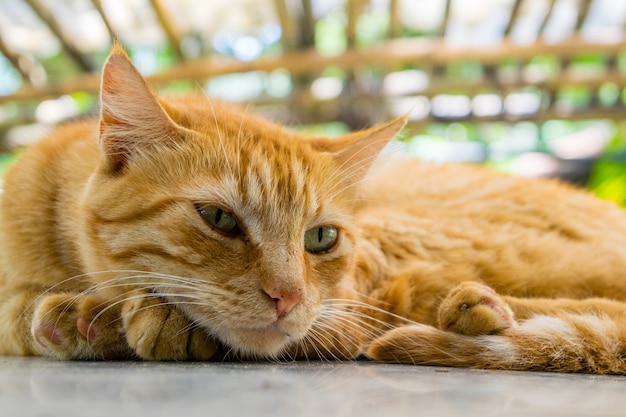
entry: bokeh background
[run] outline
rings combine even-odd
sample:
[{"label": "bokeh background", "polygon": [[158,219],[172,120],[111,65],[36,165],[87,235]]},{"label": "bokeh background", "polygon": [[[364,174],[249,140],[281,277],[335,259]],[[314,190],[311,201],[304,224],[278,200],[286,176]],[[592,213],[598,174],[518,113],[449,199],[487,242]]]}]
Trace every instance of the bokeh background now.
[{"label": "bokeh background", "polygon": [[213,97],[242,104],[290,127],[312,133],[334,135],[374,124],[408,111],[412,120],[404,136],[392,144],[401,151],[424,160],[481,163],[517,175],[559,177],[592,190],[598,195],[626,206],[626,38],[626,0],[0,0],[0,171],[12,163],[23,147],[41,138],[56,123],[97,114],[99,70],[115,37],[123,44],[140,70],[161,92],[175,94],[202,90]]}]

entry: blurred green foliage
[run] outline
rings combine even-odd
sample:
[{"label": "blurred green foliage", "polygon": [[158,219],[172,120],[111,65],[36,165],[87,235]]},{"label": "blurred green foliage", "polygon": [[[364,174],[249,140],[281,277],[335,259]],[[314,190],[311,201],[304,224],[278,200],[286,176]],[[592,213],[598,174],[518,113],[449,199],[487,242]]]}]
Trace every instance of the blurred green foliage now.
[{"label": "blurred green foliage", "polygon": [[339,136],[343,134],[349,133],[349,129],[345,123],[339,122],[332,122],[330,123],[326,123],[314,124],[303,126],[297,129],[299,132],[309,136],[319,136],[334,137]]},{"label": "blurred green foliage", "polygon": [[340,13],[330,13],[317,21],[315,31],[315,46],[318,52],[324,55],[338,55],[344,52],[347,47],[347,39],[344,21],[344,16]]},{"label": "blurred green foliage", "polygon": [[589,180],[588,187],[594,194],[603,199],[614,201],[623,207],[626,207],[626,149],[625,151],[601,158],[595,165],[591,176]]},{"label": "blurred green foliage", "polygon": [[3,181],[4,175],[8,169],[12,166],[17,159],[19,154],[17,153],[13,153],[11,154],[0,154],[0,188],[1,188]]},{"label": "blurred green foliage", "polygon": [[603,155],[595,164],[587,185],[590,190],[599,197],[605,199],[614,201],[623,207],[626,207],[626,122],[622,122],[617,125],[616,134]]}]

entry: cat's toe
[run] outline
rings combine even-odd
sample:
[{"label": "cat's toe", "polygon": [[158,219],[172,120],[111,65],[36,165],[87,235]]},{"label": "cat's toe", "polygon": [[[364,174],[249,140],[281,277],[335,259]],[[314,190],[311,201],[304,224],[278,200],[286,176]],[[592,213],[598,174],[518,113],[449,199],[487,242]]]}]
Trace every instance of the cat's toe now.
[{"label": "cat's toe", "polygon": [[58,326],[41,323],[32,326],[31,331],[33,336],[37,342],[42,348],[53,351],[57,350],[61,350],[66,343],[67,338]]},{"label": "cat's toe", "polygon": [[496,334],[506,329],[516,325],[514,314],[506,302],[491,288],[481,283],[468,281],[460,284],[452,290],[440,305],[438,313],[439,329],[467,335],[473,335]]},{"label": "cat's toe", "polygon": [[197,328],[189,334],[187,353],[188,353],[188,359],[195,360],[209,360],[215,357],[218,350],[218,345],[215,340],[210,337],[207,332],[200,328]]},{"label": "cat's toe", "polygon": [[201,329],[195,326],[177,309],[170,306],[163,300],[157,298],[137,296],[125,303],[122,314],[127,341],[139,357],[148,360],[207,360],[213,357],[217,351],[217,344]]},{"label": "cat's toe", "polygon": [[90,295],[70,294],[65,293],[45,296],[39,302],[35,310],[31,326],[31,333],[41,354],[62,359],[86,359],[127,357],[132,353],[128,348],[122,333],[119,315],[112,309],[106,309],[100,301]]}]

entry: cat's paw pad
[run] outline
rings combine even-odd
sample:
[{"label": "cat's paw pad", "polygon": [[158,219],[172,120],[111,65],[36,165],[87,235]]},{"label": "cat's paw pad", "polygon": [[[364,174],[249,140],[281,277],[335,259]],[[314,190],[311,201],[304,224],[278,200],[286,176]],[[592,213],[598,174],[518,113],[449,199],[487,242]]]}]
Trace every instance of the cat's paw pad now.
[{"label": "cat's paw pad", "polygon": [[133,355],[126,344],[118,309],[110,308],[99,299],[91,295],[63,293],[64,294],[52,294],[42,297],[36,306],[31,324],[31,333],[42,354],[62,359],[80,359],[113,358],[128,357]]},{"label": "cat's paw pad", "polygon": [[481,283],[468,281],[460,284],[450,292],[440,305],[438,313],[439,329],[467,335],[475,335],[496,334],[506,329],[516,325],[513,311],[503,299],[491,288]]},{"label": "cat's paw pad", "polygon": [[193,324],[180,311],[163,300],[149,295],[131,297],[123,306],[122,314],[127,341],[139,357],[148,360],[207,360],[212,358],[218,350],[217,343],[202,329]]}]

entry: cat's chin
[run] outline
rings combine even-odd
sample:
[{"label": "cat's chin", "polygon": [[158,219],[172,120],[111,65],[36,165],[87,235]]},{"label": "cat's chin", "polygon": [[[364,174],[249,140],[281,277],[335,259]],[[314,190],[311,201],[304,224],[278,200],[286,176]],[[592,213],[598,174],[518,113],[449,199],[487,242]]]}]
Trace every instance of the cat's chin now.
[{"label": "cat's chin", "polygon": [[305,333],[297,332],[288,332],[281,328],[280,323],[276,322],[266,327],[256,328],[233,328],[221,335],[222,341],[238,353],[238,355],[245,359],[250,358],[254,359],[267,358],[274,358],[281,354],[285,349],[290,344],[301,339]]}]

